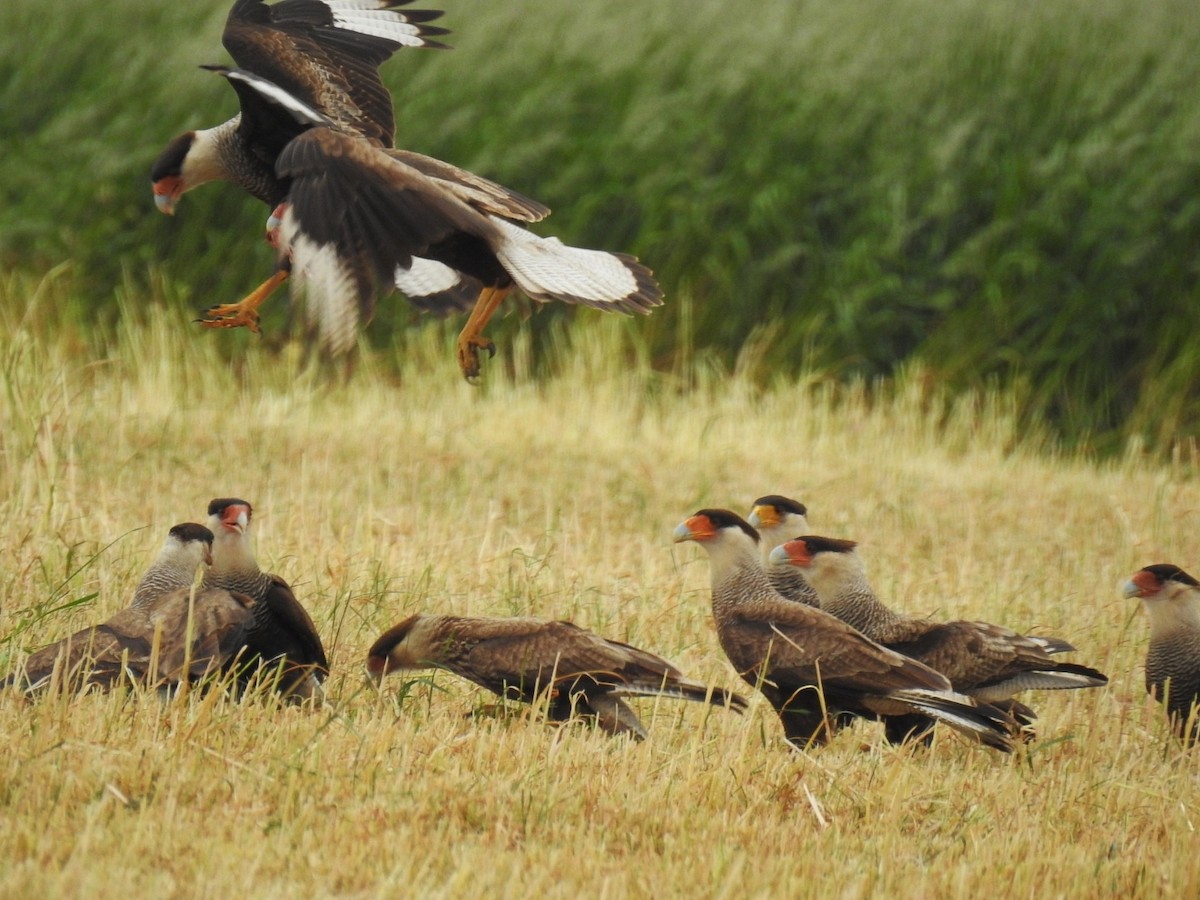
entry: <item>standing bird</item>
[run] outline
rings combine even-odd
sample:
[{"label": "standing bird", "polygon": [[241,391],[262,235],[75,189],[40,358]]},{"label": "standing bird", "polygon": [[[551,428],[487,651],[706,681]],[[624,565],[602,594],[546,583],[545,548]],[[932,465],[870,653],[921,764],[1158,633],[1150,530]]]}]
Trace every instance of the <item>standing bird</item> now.
[{"label": "standing bird", "polygon": [[[238,64],[259,73],[323,114],[377,146],[393,147],[395,120],[391,97],[381,80],[377,68],[400,48],[448,49],[433,39],[448,30],[427,24],[443,15],[441,11],[400,9],[413,0],[287,0],[269,5],[261,0],[236,0],[227,18],[221,41]],[[290,185],[274,171],[276,158],[297,131],[294,121],[251,103],[226,122],[208,129],[187,131],[170,141],[150,168],[157,209],[170,216],[184,192],[211,181],[231,181],[273,210],[268,223],[268,240],[274,243]],[[470,309],[478,286],[463,283],[455,272],[429,260],[417,260],[411,269],[395,271],[396,284],[418,307],[443,314]],[[240,303],[210,308],[201,323],[209,327],[247,326],[258,333],[258,307],[289,274],[286,262],[262,285]],[[548,211],[538,205],[514,201],[513,215],[545,215]]]},{"label": "standing bird", "polygon": [[774,549],[788,540],[809,533],[806,505],[795,500],[779,495],[768,495],[755,500],[747,522],[759,532],[763,564],[772,585],[786,599],[812,606],[820,606],[816,592],[808,582],[801,570],[795,567],[770,565],[767,560]]},{"label": "standing bird", "polygon": [[721,646],[739,674],[764,694],[780,716],[788,741],[799,747],[827,742],[833,730],[851,716],[888,719],[917,715],[941,720],[969,737],[1002,751],[1012,750],[1004,713],[953,691],[949,679],[924,664],[876,644],[851,627],[819,609],[786,600],[772,588],[760,561],[757,532],[734,512],[704,508],[675,528],[674,541],[698,541],[710,554],[713,614]]},{"label": "standing bird", "polygon": [[569,622],[526,617],[504,618],[476,618],[436,615],[413,615],[387,631],[369,649],[366,669],[377,681],[392,671],[433,667],[444,668],[504,698],[533,703],[546,699],[548,719],[564,722],[576,714],[595,719],[598,727],[610,735],[627,734],[640,741],[648,734],[624,698],[635,696],[665,696],[729,707],[740,713],[747,703],[740,695],[690,680],[666,660],[629,645],[601,637]]},{"label": "standing bird", "polygon": [[203,586],[244,593],[254,600],[253,619],[244,636],[245,653],[242,658],[242,681],[246,681],[258,671],[279,668],[278,690],[286,696],[300,700],[324,697],[321,685],[329,670],[325,650],[311,618],[282,578],[261,571],[254,555],[250,538],[252,507],[247,501],[231,498],[219,498],[208,504],[209,526],[214,535],[212,565],[204,577]]},{"label": "standing bird", "polygon": [[140,581],[131,605],[119,611],[104,623],[84,629],[33,653],[25,662],[22,673],[6,678],[5,685],[20,684],[30,695],[56,682],[71,690],[94,687],[105,691],[123,682],[172,686],[220,671],[236,657],[251,619],[253,602],[248,596],[217,589],[192,589],[197,569],[209,560],[213,536],[210,530],[193,522],[173,526],[157,558]]},{"label": "standing bird", "polygon": [[1063,639],[1023,635],[1002,626],[976,621],[939,622],[896,613],[879,600],[868,582],[864,565],[853,541],[812,536],[805,536],[784,543],[770,554],[771,567],[799,567],[818,594],[820,608],[857,629],[873,641],[926,664],[948,677],[955,690],[1010,711],[1015,728],[1027,726],[1037,717],[1030,708],[1012,699],[1015,693],[1027,690],[1075,689],[1104,686],[1109,681],[1104,674],[1088,666],[1053,660],[1051,654],[1073,651],[1074,647]]},{"label": "standing bird", "polygon": [[1200,740],[1200,713],[1196,710],[1200,704],[1200,582],[1179,567],[1171,564],[1154,564],[1139,570],[1124,586],[1124,596],[1141,598],[1149,617],[1150,642],[1145,665],[1145,681],[1147,692],[1165,706],[1173,730],[1189,747]]}]

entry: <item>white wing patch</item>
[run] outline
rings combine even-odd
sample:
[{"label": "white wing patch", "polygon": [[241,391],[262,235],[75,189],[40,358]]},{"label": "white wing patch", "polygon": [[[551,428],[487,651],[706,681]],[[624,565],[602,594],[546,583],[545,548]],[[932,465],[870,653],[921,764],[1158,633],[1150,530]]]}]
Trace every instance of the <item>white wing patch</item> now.
[{"label": "white wing patch", "polygon": [[410,268],[406,269],[397,266],[394,273],[395,286],[398,290],[410,297],[425,297],[452,289],[460,283],[460,277],[457,271],[437,261],[414,257]]},{"label": "white wing patch", "polygon": [[318,245],[303,233],[291,206],[284,213],[281,233],[286,247],[290,248],[292,259],[293,294],[303,293],[307,321],[316,331],[321,344],[333,355],[341,355],[350,351],[355,345],[359,323],[359,300],[356,282],[350,269],[344,265],[334,244]]},{"label": "white wing patch", "polygon": [[325,0],[325,5],[331,10],[336,27],[357,33],[391,40],[403,46],[420,47],[425,45],[420,26],[409,22],[402,12],[384,8],[384,3],[379,0]]},{"label": "white wing patch", "polygon": [[300,122],[315,125],[332,125],[332,120],[274,83],[245,69],[232,69],[216,66],[202,66],[205,68],[223,75],[231,81],[239,81],[250,86],[268,101],[277,105],[285,110]]},{"label": "white wing patch", "polygon": [[491,221],[503,233],[503,239],[495,249],[498,259],[523,292],[533,299],[541,301],[560,300],[604,307],[623,307],[638,294],[641,286],[627,259],[608,252],[571,247],[552,237],[544,238],[498,217],[492,216]]}]

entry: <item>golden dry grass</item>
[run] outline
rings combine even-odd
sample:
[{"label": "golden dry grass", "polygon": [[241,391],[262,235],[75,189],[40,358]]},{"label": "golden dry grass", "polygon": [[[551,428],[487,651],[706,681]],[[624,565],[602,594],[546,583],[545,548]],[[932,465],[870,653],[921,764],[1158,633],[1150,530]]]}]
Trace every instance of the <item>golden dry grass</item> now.
[{"label": "golden dry grass", "polygon": [[[638,324],[596,319],[557,377],[538,385],[492,361],[481,389],[461,383],[443,331],[410,335],[400,363],[369,359],[340,383],[234,335],[199,333],[178,314],[131,314],[101,342],[53,321],[54,286],[12,280],[0,288],[0,504],[6,524],[0,560],[0,673],[22,653],[121,607],[170,524],[202,517],[211,496],[240,495],[255,502],[259,559],[292,582],[330,647],[334,711],[310,712],[194,695],[167,703],[137,695],[57,697],[35,705],[1,695],[0,896],[64,896],[134,891],[159,896],[970,896],[1196,896],[1200,885],[1194,830],[1200,798],[1200,757],[1180,751],[1140,685],[1145,623],[1116,587],[1140,565],[1169,560],[1197,568],[1200,495],[1192,462],[1096,464],[1057,457],[1015,431],[1003,403],[985,398],[951,407],[909,378],[887,403],[796,382],[761,391],[702,367],[685,382],[632,362]],[[943,733],[930,751],[887,748],[875,725],[859,724],[816,753],[790,751],[761,700],[743,717],[690,704],[638,702],[653,737],[641,746],[575,727],[551,728],[524,715],[463,717],[493,700],[454,678],[388,679],[381,695],[363,685],[364,650],[382,629],[414,611],[556,615],[663,654],[692,675],[734,687],[708,616],[708,561],[694,545],[671,546],[671,528],[700,506],[727,505],[745,513],[755,496],[773,491],[805,499],[817,532],[860,539],[879,593],[907,610],[977,617],[1072,639],[1082,660],[1112,674],[1107,690],[1034,695],[1042,738],[1027,754],[1006,758]],[[244,341],[244,361],[231,367],[213,349]],[[518,373],[525,351],[502,347]]]}]

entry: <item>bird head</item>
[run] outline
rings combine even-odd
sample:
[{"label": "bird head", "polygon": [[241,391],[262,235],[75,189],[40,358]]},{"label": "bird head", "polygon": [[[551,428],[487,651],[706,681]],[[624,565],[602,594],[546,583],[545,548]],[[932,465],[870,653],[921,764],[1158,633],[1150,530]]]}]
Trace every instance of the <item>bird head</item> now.
[{"label": "bird head", "polygon": [[802,569],[806,578],[820,592],[822,588],[818,583],[825,582],[830,589],[834,587],[833,581],[843,579],[847,574],[862,575],[862,564],[855,551],[856,541],[809,535],[789,540],[772,550],[768,557],[769,565],[791,565]]},{"label": "bird head", "polygon": [[368,651],[366,666],[369,677],[377,684],[390,672],[423,667],[422,662],[414,652],[415,637],[414,630],[421,617],[414,615],[385,631],[374,643]]},{"label": "bird head", "polygon": [[702,544],[720,540],[730,535],[739,534],[756,546],[759,540],[758,532],[736,513],[726,509],[702,509],[678,525],[673,533],[673,542],[694,541]]},{"label": "bird head", "polygon": [[807,508],[803,503],[780,495],[768,495],[755,500],[747,520],[751,525],[760,531],[790,524],[803,525],[798,529],[801,533],[807,530]]}]

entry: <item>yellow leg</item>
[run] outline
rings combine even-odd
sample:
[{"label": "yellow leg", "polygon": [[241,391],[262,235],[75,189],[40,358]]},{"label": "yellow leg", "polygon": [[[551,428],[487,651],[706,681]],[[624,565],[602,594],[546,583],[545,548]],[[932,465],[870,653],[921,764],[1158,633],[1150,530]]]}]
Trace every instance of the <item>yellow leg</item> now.
[{"label": "yellow leg", "polygon": [[470,315],[457,340],[457,355],[459,364],[465,378],[469,381],[480,374],[478,349],[485,349],[493,356],[495,352],[495,345],[481,334],[492,316],[511,288],[499,288],[487,287],[482,291]]},{"label": "yellow leg", "polygon": [[258,309],[274,290],[288,278],[289,272],[286,268],[277,271],[268,279],[238,303],[214,306],[206,310],[203,318],[198,320],[202,326],[212,328],[230,328],[246,326],[255,333],[260,333]]}]

